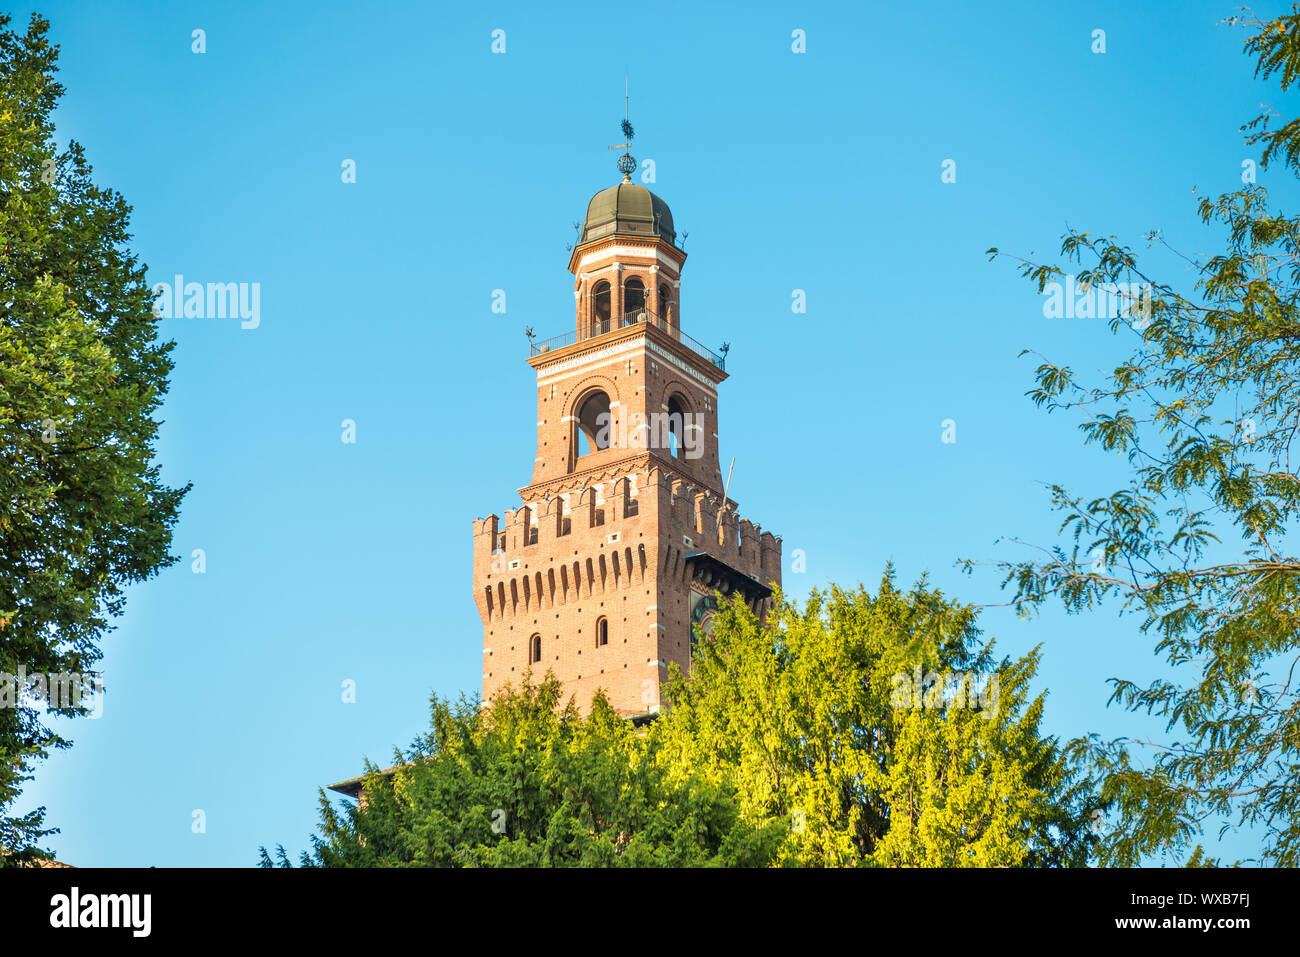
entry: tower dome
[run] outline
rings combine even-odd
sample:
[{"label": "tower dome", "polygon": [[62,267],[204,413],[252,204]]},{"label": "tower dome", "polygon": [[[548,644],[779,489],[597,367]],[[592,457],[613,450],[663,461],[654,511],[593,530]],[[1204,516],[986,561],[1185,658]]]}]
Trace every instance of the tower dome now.
[{"label": "tower dome", "polygon": [[598,192],[590,201],[579,241],[579,245],[612,235],[621,234],[646,237],[660,236],[670,243],[675,243],[675,231],[671,212],[666,202],[643,186],[628,181]]}]

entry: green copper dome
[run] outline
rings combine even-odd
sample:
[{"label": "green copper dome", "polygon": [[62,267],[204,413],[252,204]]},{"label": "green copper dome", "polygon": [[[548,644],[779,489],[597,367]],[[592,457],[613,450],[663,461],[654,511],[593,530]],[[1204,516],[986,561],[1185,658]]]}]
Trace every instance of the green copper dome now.
[{"label": "green copper dome", "polygon": [[581,233],[580,245],[615,234],[650,237],[659,236],[671,243],[675,243],[675,231],[671,212],[666,202],[639,184],[624,182],[596,194],[590,201]]}]

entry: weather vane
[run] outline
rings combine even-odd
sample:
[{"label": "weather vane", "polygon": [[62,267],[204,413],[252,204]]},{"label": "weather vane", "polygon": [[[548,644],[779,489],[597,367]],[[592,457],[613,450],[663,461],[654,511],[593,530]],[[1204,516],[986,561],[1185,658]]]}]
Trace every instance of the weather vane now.
[{"label": "weather vane", "polygon": [[628,107],[629,97],[629,85],[627,76],[625,74],[625,115],[621,127],[626,142],[610,146],[609,149],[624,149],[624,154],[617,159],[617,167],[623,175],[623,182],[630,182],[630,175],[637,167],[637,161],[630,153],[631,141],[634,137],[634,131],[629,119]]}]

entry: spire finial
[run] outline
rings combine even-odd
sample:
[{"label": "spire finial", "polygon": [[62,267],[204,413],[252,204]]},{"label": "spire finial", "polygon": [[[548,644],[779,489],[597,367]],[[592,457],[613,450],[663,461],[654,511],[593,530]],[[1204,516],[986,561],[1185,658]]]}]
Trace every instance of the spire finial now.
[{"label": "spire finial", "polygon": [[617,159],[617,167],[623,175],[623,182],[627,183],[631,182],[630,175],[637,167],[637,162],[630,152],[631,141],[634,137],[634,131],[629,119],[630,84],[629,78],[625,72],[625,115],[621,128],[625,139],[624,143],[613,145],[608,149],[624,149],[624,154]]}]

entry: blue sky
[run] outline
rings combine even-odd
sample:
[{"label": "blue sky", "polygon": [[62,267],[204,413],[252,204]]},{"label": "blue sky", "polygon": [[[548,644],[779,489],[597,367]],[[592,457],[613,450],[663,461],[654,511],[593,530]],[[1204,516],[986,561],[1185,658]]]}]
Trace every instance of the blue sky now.
[{"label": "blue sky", "polygon": [[[481,627],[471,593],[471,519],[516,506],[535,453],[535,390],[523,328],[549,337],[573,326],[567,246],[592,194],[612,183],[627,70],[637,157],[655,160],[654,190],[669,202],[689,255],[682,283],[682,328],[709,346],[732,343],[720,399],[721,446],[741,513],[784,538],[787,590],[797,598],[828,582],[876,584],[889,559],[906,584],[922,573],[967,602],[1004,602],[995,574],[960,575],[953,561],[1016,556],[998,537],[1054,541],[1044,481],[1101,494],[1122,476],[1122,459],[1082,445],[1072,420],[1042,414],[1025,397],[1036,361],[1016,355],[1028,347],[1084,370],[1108,367],[1118,347],[1100,320],[1043,318],[1042,299],[1006,262],[987,263],[986,248],[1053,258],[1066,225],[1116,235],[1140,248],[1153,227],[1188,254],[1216,248],[1195,214],[1195,194],[1238,189],[1245,149],[1238,129],[1274,91],[1254,78],[1228,3],[1150,3],[866,4],[753,3],[727,10],[699,4],[16,3],[15,23],[43,11],[62,50],[60,139],[84,143],[98,179],[134,204],[133,242],[153,281],[258,282],[261,324],[246,330],[234,319],[164,319],[177,361],[157,454],[171,483],[193,482],[174,541],[184,561],[133,590],[102,662],[108,689],[102,718],[69,727],[77,746],[43,764],[25,802],[48,806],[57,854],[72,865],[248,866],[262,843],[302,850],[317,820],[316,788],[359,773],[364,755],[381,764],[425,727],[429,692],[451,696],[480,687]],[[1072,619],[1053,609],[1029,623],[991,607],[983,624],[1009,654],[1043,643],[1049,732],[1127,734],[1142,726],[1106,704],[1109,676],[1147,679],[1161,671],[1134,622],[1110,611]],[[1281,203],[1293,202],[1295,183],[1281,170],[1259,176]],[[1184,264],[1151,251],[1160,278],[1178,282]],[[789,574],[792,550],[806,552],[807,573]],[[792,290],[806,290],[807,314],[791,313]],[[941,443],[942,420],[956,420],[957,443]],[[356,421],[356,444],[340,441],[342,419]],[[1229,837],[1228,853],[1249,854],[1253,841]],[[507,313],[491,312],[494,289],[506,290]],[[191,572],[192,550],[205,550],[206,574]],[[356,681],[357,703],[341,702],[343,680]],[[805,30],[807,53],[791,52],[793,30]],[[192,30],[205,30],[206,53],[192,53]],[[1093,30],[1105,30],[1106,53],[1091,53]],[[940,182],[944,160],[956,161],[956,183]],[[356,183],[340,181],[346,159],[356,161]],[[495,29],[505,30],[506,53],[491,52]],[[205,812],[207,833],[192,833],[194,810]]]}]

